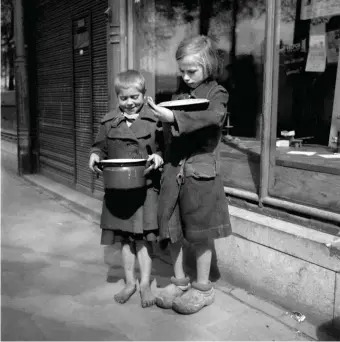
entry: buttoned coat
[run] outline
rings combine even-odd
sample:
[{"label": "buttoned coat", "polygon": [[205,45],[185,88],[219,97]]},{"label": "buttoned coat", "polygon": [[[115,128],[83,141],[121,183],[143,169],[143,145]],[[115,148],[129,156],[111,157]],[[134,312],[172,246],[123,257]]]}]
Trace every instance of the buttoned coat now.
[{"label": "buttoned coat", "polygon": [[[148,107],[144,106],[141,111],[139,116],[129,127],[124,116],[119,109],[114,110],[110,112],[102,119],[98,134],[92,147],[90,153],[97,153],[101,159],[140,158],[147,158],[149,154],[156,153],[162,156],[162,150],[164,142],[161,123],[158,122]],[[117,230],[139,234],[146,230],[157,230],[157,209],[159,188],[160,174],[159,170],[152,170],[147,177],[147,188],[127,190],[112,190],[106,189],[103,201],[103,205],[100,225],[102,229]]]},{"label": "buttoned coat", "polygon": [[[212,183],[214,188],[223,192],[223,185],[220,175],[220,165],[219,146],[221,138],[223,124],[226,116],[228,97],[227,91],[215,81],[208,80],[194,89],[184,88],[182,92],[175,95],[172,99],[195,98],[201,98],[209,100],[209,104],[184,107],[179,110],[173,110],[175,122],[171,124],[163,124],[165,140],[165,163],[161,183],[161,190],[159,204],[158,220],[160,229],[160,239],[170,238],[173,242],[181,235],[179,231],[180,227],[179,222],[184,220],[171,220],[177,206],[181,213],[181,205],[187,207],[187,203],[179,203],[180,191],[190,192],[190,188],[181,185],[188,176],[197,179],[205,179],[214,180],[220,184]],[[220,231],[222,236],[228,235],[231,231],[228,209],[224,193],[218,193],[216,202],[216,208],[211,208],[211,216],[219,217],[218,221],[208,217],[206,222],[200,222],[204,229],[216,229]],[[198,192],[192,195],[204,202],[204,195]],[[217,212],[223,210],[223,213]]]}]

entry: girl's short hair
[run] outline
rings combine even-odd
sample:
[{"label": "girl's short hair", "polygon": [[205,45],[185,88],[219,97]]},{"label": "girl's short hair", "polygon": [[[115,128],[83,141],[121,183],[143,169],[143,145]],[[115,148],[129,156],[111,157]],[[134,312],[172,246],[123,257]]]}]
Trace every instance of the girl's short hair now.
[{"label": "girl's short hair", "polygon": [[145,94],[146,90],[145,78],[143,76],[139,71],[131,69],[120,73],[116,76],[114,83],[114,86],[117,96],[122,89],[126,89],[132,87],[134,87],[139,91],[144,94]]},{"label": "girl's short hair", "polygon": [[182,59],[187,56],[191,55],[196,60],[199,65],[203,67],[204,74],[206,78],[210,77],[215,78],[219,76],[220,70],[220,56],[215,42],[209,37],[202,35],[190,37],[183,40],[179,45],[176,52],[176,60],[178,61]]}]

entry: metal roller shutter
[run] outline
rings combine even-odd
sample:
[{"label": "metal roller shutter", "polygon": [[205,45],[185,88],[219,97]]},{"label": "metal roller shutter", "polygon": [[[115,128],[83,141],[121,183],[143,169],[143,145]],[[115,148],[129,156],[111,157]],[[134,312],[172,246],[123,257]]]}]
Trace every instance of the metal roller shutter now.
[{"label": "metal roller shutter", "polygon": [[[40,166],[43,171],[48,171],[57,175],[66,181],[70,181],[81,187],[85,187],[92,191],[103,191],[102,179],[95,179],[88,168],[89,149],[98,130],[100,121],[107,111],[107,43],[106,22],[104,13],[108,6],[107,1],[92,1],[88,0],[66,1],[41,0],[37,2],[36,40],[37,86],[37,106],[39,126],[40,156]],[[82,40],[88,38],[88,44]]]},{"label": "metal roller shutter", "polygon": [[39,132],[39,142],[40,168],[72,182],[74,180],[73,117],[72,62],[72,46],[70,26],[67,21],[70,19],[69,9],[62,2],[48,1],[40,1],[37,6],[36,39],[36,91],[37,95],[36,102],[36,107],[38,112]]},{"label": "metal roller shutter", "polygon": [[[106,20],[104,13],[108,5],[107,1],[102,1],[92,9],[92,77],[93,85],[92,89],[93,93],[92,101],[93,115],[93,142],[98,131],[101,120],[108,110],[108,95],[107,72],[107,31]],[[103,192],[103,184],[102,177],[98,178],[94,177],[94,191]]]}]

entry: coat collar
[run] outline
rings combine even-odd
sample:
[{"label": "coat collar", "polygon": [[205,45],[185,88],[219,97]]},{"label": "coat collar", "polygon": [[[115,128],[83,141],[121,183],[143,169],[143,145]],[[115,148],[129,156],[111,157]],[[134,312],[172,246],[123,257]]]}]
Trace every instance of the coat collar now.
[{"label": "coat collar", "polygon": [[208,97],[211,90],[219,84],[216,81],[209,78],[197,87],[198,88],[192,89],[189,87],[182,81],[179,89],[176,95],[175,94],[175,98],[181,98],[183,95],[188,94],[193,98],[206,98]]},{"label": "coat collar", "polygon": [[154,126],[152,123],[156,123],[157,120],[152,113],[151,109],[143,105],[140,115],[130,127],[127,126],[124,115],[122,113],[119,108],[117,108],[109,113],[103,118],[102,123],[110,121],[110,128],[108,132],[108,136],[112,138],[127,139],[136,141],[140,138],[144,138],[152,133]]},{"label": "coat collar", "polygon": [[213,87],[217,85],[217,82],[214,80],[208,79],[190,92],[191,95],[198,98],[205,97],[207,97],[210,91]]},{"label": "coat collar", "polygon": [[[125,118],[119,107],[118,107],[106,114],[102,120],[100,121],[103,123],[112,120],[111,127],[116,127],[123,121],[125,121]],[[152,113],[151,109],[148,108],[147,105],[143,105],[142,109],[141,109],[139,117],[135,120],[146,120],[154,122],[158,121]]]}]

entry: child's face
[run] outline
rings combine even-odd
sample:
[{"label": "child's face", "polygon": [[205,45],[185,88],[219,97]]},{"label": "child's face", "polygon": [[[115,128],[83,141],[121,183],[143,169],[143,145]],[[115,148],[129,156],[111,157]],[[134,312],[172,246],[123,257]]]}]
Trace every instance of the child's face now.
[{"label": "child's face", "polygon": [[142,107],[144,103],[144,94],[134,87],[130,87],[125,89],[121,89],[117,96],[120,109],[127,114],[135,114],[139,112]]},{"label": "child's face", "polygon": [[194,89],[202,83],[205,79],[203,67],[198,64],[194,58],[194,57],[189,55],[178,61],[178,64],[181,75],[184,81],[189,87]]}]

